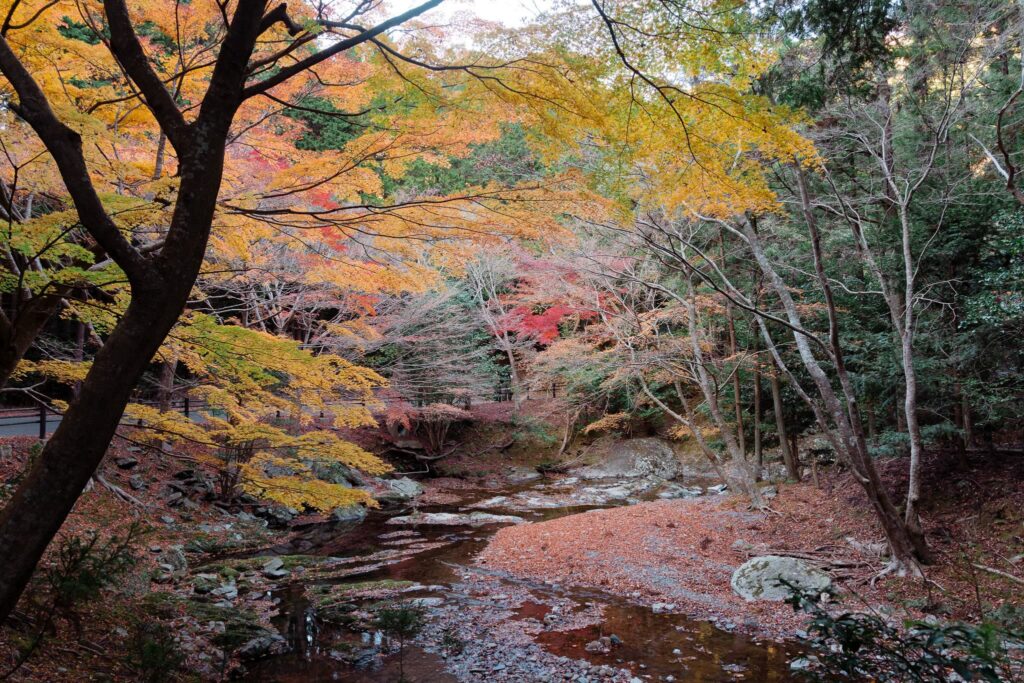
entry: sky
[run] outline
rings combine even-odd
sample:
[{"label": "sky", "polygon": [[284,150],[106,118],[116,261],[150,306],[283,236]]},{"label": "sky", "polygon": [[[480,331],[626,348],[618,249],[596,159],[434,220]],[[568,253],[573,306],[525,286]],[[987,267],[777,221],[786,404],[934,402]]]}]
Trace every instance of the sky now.
[{"label": "sky", "polygon": [[[520,26],[554,4],[554,0],[445,0],[441,6],[425,16],[444,18],[460,12],[468,12],[486,20],[499,22],[509,26]],[[403,11],[420,4],[423,0],[391,0],[390,5],[398,11]]]}]

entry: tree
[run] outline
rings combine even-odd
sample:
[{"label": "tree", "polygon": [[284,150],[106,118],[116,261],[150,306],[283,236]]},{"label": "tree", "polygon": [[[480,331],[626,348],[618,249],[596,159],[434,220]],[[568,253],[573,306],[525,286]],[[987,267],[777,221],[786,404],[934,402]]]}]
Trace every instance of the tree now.
[{"label": "tree", "polygon": [[[100,350],[60,426],[46,444],[44,450],[0,515],[0,551],[8,560],[0,572],[0,620],[8,617],[44,550],[102,458],[137,381],[183,309],[203,262],[224,170],[227,144],[237,112],[254,97],[278,98],[276,88],[337,55],[368,42],[439,4],[441,0],[429,0],[366,29],[353,24],[368,9],[363,5],[340,21],[314,13],[295,22],[283,4],[271,9],[261,0],[239,4],[231,14],[224,9],[206,18],[216,42],[206,49],[212,59],[199,66],[180,66],[176,79],[198,88],[185,106],[176,98],[147,55],[124,0],[106,0],[102,14],[89,13],[89,18],[105,25],[98,38],[122,69],[130,96],[143,103],[177,158],[177,187],[161,247],[148,253],[125,237],[98,195],[84,151],[83,137],[52,104],[26,56],[26,46],[11,39],[33,25],[49,6],[32,13],[15,1],[8,6],[0,40],[0,69],[11,89],[6,108],[30,125],[53,159],[83,228],[123,273],[130,286],[131,301]],[[334,41],[317,42],[320,31],[334,33]]]}]

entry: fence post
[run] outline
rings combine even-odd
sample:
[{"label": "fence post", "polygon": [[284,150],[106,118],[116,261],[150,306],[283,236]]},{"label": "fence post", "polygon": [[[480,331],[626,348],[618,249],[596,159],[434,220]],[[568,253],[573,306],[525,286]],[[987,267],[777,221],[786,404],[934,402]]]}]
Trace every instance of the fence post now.
[{"label": "fence post", "polygon": [[190,398],[186,395],[183,400],[183,412],[186,417],[190,417]]},{"label": "fence post", "polygon": [[39,403],[39,440],[45,440],[46,436],[46,431],[47,411],[45,403]]}]

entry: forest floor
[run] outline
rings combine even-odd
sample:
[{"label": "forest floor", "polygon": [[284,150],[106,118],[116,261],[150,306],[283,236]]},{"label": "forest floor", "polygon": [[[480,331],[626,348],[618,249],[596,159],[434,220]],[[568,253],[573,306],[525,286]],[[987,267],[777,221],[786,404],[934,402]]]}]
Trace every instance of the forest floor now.
[{"label": "forest floor", "polygon": [[[730,495],[648,502],[500,529],[478,558],[478,567],[565,586],[593,587],[627,600],[714,621],[722,627],[773,637],[792,636],[803,624],[788,606],[777,603],[744,603],[728,587],[732,570],[750,556],[772,552],[800,554],[831,568],[852,607],[867,604],[888,613],[977,621],[1006,606],[1020,605],[1020,586],[977,565],[1024,577],[1024,456],[972,453],[966,466],[951,454],[931,454],[925,465],[923,521],[938,562],[926,570],[929,582],[887,576],[872,586],[870,580],[885,564],[870,548],[882,538],[860,490],[846,473],[824,469],[817,488],[810,483],[780,484],[770,513],[751,513]],[[183,473],[196,466],[185,460],[150,456],[118,440],[102,466],[96,483],[81,499],[46,558],[49,566],[59,565],[61,541],[97,534],[101,543],[139,523],[147,530],[136,542],[135,565],[99,598],[73,608],[52,610],[53,621],[37,651],[11,681],[139,680],[139,631],[156,619],[184,645],[185,666],[201,680],[215,679],[239,664],[237,658],[219,659],[217,643],[265,633],[269,650],[280,645],[270,618],[278,610],[258,562],[252,567],[205,569],[210,563],[289,547],[296,535],[294,525],[268,529],[260,519],[225,512],[209,504],[169,503],[169,485],[189,480]],[[445,504],[455,501],[469,488],[493,484],[510,465],[534,465],[545,457],[535,451],[518,454],[495,449],[453,462],[454,476],[429,481],[423,504]],[[35,450],[33,438],[7,440],[13,451],[0,454],[0,484],[8,496]],[[195,600],[199,578],[213,570],[217,581],[237,581],[239,593],[227,608]],[[23,623],[20,629],[5,629],[0,640],[0,675],[13,663],[30,630]],[[885,479],[897,496],[903,486],[904,460],[883,461]],[[42,572],[21,611],[32,612],[31,598],[46,595],[50,574]],[[316,519],[298,518],[291,524],[316,525]],[[187,569],[167,570],[187,556]]]},{"label": "forest floor", "polygon": [[[173,494],[177,485],[188,491],[186,472],[194,472],[199,466],[187,458],[154,457],[120,438],[113,443],[92,484],[81,497],[44,557],[45,570],[37,573],[21,601],[12,627],[0,632],[0,679],[16,681],[140,681],[140,659],[168,653],[146,652],[143,637],[159,628],[179,638],[175,649],[187,668],[203,680],[215,680],[238,664],[237,658],[223,659],[215,643],[242,634],[277,633],[269,621],[275,606],[255,589],[236,610],[185,601],[194,586],[177,582],[190,560],[246,551],[285,541],[294,534],[290,529],[270,529],[257,517],[236,516],[211,505]],[[14,490],[18,478],[38,451],[38,441],[27,436],[3,440],[12,450],[0,458],[0,501]],[[74,575],[84,588],[94,574],[104,580],[109,572],[112,583],[83,603],[53,605],[53,582]],[[75,544],[89,544],[94,538],[93,551],[84,563],[76,562]],[[34,652],[9,679],[4,676],[20,661],[19,652],[27,646]],[[117,541],[132,537],[123,555],[116,553]],[[116,567],[124,558],[129,562],[121,574]]]},{"label": "forest floor", "polygon": [[[732,571],[752,556],[774,554],[800,556],[829,570],[849,609],[875,609],[884,614],[976,621],[1022,606],[1020,585],[981,566],[1024,579],[1024,457],[1016,454],[972,454],[967,466],[949,454],[932,453],[926,463],[922,520],[937,562],[923,569],[928,580],[891,576],[872,582],[886,563],[877,555],[884,539],[861,490],[848,473],[824,471],[818,488],[809,482],[779,485],[769,513],[751,513],[733,496],[646,502],[631,506],[596,510],[550,521],[502,528],[477,560],[483,567],[510,572],[517,577],[599,588],[613,594],[701,618],[726,619],[753,633],[790,636],[801,628],[802,619],[786,603],[746,602],[730,589]],[[883,462],[882,472],[894,493],[902,488],[903,461]]]}]

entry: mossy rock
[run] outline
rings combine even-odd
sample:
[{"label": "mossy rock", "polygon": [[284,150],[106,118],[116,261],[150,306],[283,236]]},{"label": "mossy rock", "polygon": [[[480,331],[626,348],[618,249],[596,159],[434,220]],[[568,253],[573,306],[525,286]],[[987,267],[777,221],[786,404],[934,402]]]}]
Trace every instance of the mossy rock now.
[{"label": "mossy rock", "polygon": [[333,592],[340,592],[347,595],[385,590],[396,591],[402,590],[417,584],[411,581],[384,579],[382,580],[370,581],[342,584],[331,586]]},{"label": "mossy rock", "polygon": [[208,563],[197,568],[196,572],[217,573],[225,576],[225,571],[234,572],[232,576],[236,576],[240,573],[254,571],[261,571],[264,565],[274,559],[281,559],[283,567],[290,570],[300,566],[308,567],[315,566],[331,562],[338,558],[297,554],[295,555],[265,556],[226,559]]},{"label": "mossy rock", "polygon": [[311,600],[316,605],[320,618],[333,623],[344,624],[350,623],[357,620],[351,613],[360,608],[355,602],[364,597],[379,598],[381,593],[389,594],[395,593],[415,584],[410,581],[388,580],[379,580],[345,584],[325,584],[316,586],[312,591]]},{"label": "mossy rock", "polygon": [[248,610],[231,607],[222,607],[214,604],[197,601],[189,601],[186,605],[186,612],[202,623],[215,622],[224,622],[226,631],[217,635],[212,639],[213,643],[227,650],[233,650],[254,639],[272,632],[259,622],[258,615]]}]

